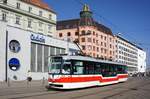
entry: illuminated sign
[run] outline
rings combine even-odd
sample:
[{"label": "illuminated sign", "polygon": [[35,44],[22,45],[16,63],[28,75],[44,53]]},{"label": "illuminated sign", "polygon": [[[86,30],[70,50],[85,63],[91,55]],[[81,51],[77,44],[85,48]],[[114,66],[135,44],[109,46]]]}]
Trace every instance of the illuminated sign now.
[{"label": "illuminated sign", "polygon": [[9,44],[9,47],[10,51],[15,52],[13,53],[18,53],[20,50],[21,49],[20,44],[17,40],[11,40]]},{"label": "illuminated sign", "polygon": [[16,58],[11,58],[9,61],[9,68],[14,71],[17,71],[20,67],[20,61]]},{"label": "illuminated sign", "polygon": [[32,41],[35,41],[45,43],[45,39],[43,35],[37,34],[31,34],[30,38],[31,38]]}]

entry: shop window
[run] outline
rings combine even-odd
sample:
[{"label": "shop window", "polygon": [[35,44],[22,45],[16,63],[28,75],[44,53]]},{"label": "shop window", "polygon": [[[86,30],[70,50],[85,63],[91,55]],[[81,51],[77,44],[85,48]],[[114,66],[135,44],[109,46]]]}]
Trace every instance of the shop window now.
[{"label": "shop window", "polygon": [[44,46],[44,72],[48,72],[48,61],[49,53],[48,49],[49,47],[48,46]]},{"label": "shop window", "polygon": [[43,55],[42,51],[43,51],[42,45],[38,44],[37,47],[37,72],[42,72],[42,66],[43,60],[42,62],[43,58],[42,55]]},{"label": "shop window", "polygon": [[32,52],[31,57],[31,69],[30,67],[31,71],[32,72],[36,72],[36,44],[32,43],[31,44],[31,54]]}]

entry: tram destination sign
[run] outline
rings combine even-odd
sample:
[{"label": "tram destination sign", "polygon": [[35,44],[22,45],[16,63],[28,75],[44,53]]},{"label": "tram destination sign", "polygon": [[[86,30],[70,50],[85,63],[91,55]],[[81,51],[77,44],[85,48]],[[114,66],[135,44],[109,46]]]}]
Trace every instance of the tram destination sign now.
[{"label": "tram destination sign", "polygon": [[33,42],[34,41],[45,43],[45,37],[43,35],[37,34],[31,34],[30,38]]}]

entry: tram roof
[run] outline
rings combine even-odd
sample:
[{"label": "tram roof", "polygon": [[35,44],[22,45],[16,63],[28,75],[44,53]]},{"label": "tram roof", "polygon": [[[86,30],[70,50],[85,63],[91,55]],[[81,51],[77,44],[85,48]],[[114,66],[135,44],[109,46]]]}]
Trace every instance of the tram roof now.
[{"label": "tram roof", "polygon": [[[125,65],[126,64],[118,63],[118,62],[114,62],[115,61],[101,60],[101,59],[96,59],[97,58],[87,57],[87,56],[77,56],[77,55],[76,56],[62,55],[62,56],[58,56],[58,57],[63,57],[63,59],[66,59],[67,60],[68,59],[68,60],[83,60],[83,61],[92,61],[92,62],[108,63],[109,64]],[[56,57],[57,57],[57,56]]]}]

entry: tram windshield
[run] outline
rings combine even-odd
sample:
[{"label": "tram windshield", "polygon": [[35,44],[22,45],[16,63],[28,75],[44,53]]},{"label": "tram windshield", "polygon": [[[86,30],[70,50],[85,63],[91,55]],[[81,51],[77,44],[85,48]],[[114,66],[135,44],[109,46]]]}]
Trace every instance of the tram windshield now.
[{"label": "tram windshield", "polygon": [[55,74],[59,74],[61,71],[62,61],[62,57],[52,57],[50,63],[49,69],[49,73]]}]

